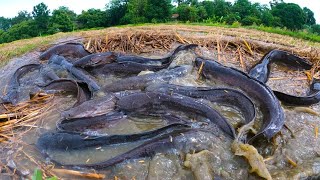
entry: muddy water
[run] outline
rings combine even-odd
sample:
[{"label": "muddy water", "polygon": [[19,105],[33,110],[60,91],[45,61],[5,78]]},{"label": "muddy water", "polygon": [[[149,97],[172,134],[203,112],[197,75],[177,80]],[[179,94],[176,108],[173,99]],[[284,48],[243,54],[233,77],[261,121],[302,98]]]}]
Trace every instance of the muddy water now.
[{"label": "muddy water", "polygon": [[[241,157],[234,156],[230,148],[231,142],[217,127],[212,127],[210,132],[195,132],[182,134],[173,140],[175,148],[157,154],[153,157],[128,161],[104,170],[96,171],[106,175],[106,179],[114,179],[115,175],[119,179],[195,179],[196,175],[201,174],[202,179],[217,177],[224,179],[260,179],[256,176],[249,173],[249,164]],[[286,124],[294,134],[284,127],[280,135],[276,136],[273,142],[263,142],[258,147],[259,151],[267,159],[266,164],[274,179],[298,179],[315,174],[320,173],[320,140],[315,135],[315,127],[320,125],[320,117],[299,111],[291,107],[283,106],[285,112]],[[3,146],[2,160],[6,163],[12,159],[19,170],[30,174],[40,164],[35,164],[32,159],[45,164],[51,164],[50,159],[68,164],[72,163],[76,164],[91,163],[106,160],[137,146],[143,142],[131,143],[108,147],[96,147],[74,151],[50,152],[50,158],[43,157],[34,145],[40,135],[45,132],[55,131],[55,124],[60,118],[60,112],[71,107],[75,100],[72,96],[55,96],[55,105],[40,121],[37,126],[22,137],[22,143],[16,145],[15,149],[7,149]],[[118,122],[112,123],[104,129],[88,133],[111,134],[124,134],[145,131],[160,127],[167,123],[161,119],[153,118],[137,118],[129,117]],[[305,75],[301,72],[294,71],[274,65],[271,77],[292,77],[291,79],[269,80],[268,85],[273,89],[297,95],[304,94],[309,86],[306,80],[294,80]],[[20,58],[16,59],[1,71],[1,84],[4,84],[17,67],[32,62],[37,62],[38,53],[33,53]],[[170,83],[182,85],[201,86],[224,86],[205,81],[200,81],[195,70],[185,77],[174,79]],[[223,114],[232,124],[237,125],[243,121],[243,117],[234,109],[216,104],[209,104]],[[179,54],[178,58],[174,61],[174,65],[185,64],[192,64],[194,56],[191,52]],[[115,81],[120,77],[112,76],[98,76],[97,81],[102,85]],[[187,153],[193,154],[193,168],[188,168],[183,165]],[[23,81],[37,78],[37,73],[30,73]],[[240,68],[239,63],[228,61],[226,65]],[[320,104],[309,107],[320,113]],[[77,177],[65,175],[58,176],[67,179],[77,179]],[[296,167],[289,163],[289,158],[296,163]],[[217,57],[213,54],[205,52],[212,57]],[[100,96],[104,93],[97,93],[96,96]],[[262,114],[257,114],[260,119]],[[83,169],[81,171],[92,171]],[[208,152],[198,153],[207,150]]]}]

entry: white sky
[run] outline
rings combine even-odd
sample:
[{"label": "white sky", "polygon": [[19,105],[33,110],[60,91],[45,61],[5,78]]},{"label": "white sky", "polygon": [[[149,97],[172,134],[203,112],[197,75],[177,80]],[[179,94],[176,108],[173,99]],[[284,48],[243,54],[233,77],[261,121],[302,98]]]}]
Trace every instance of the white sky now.
[{"label": "white sky", "polygon": [[[17,15],[18,11],[25,10],[31,13],[34,6],[42,2],[44,2],[52,12],[53,9],[57,9],[60,6],[65,6],[74,11],[78,14],[80,14],[82,10],[86,10],[92,8],[100,9],[104,10],[106,5],[110,0],[0,0],[0,16],[9,17],[13,17]],[[320,23],[320,0],[283,0],[288,3],[290,2],[298,4],[302,7],[307,7],[315,13],[315,17],[318,24]],[[262,4],[269,4],[269,0],[249,0],[252,2],[258,2]],[[226,0],[229,1],[234,2],[234,0]]]}]

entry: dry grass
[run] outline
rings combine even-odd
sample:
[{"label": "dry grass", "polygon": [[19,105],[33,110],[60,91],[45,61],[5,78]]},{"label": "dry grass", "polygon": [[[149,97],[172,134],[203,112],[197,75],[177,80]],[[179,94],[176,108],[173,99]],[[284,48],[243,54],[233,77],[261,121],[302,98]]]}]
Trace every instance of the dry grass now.
[{"label": "dry grass", "polygon": [[[52,106],[53,95],[39,94],[34,95],[29,101],[20,103],[16,106],[9,104],[2,104],[6,111],[0,115],[1,122],[0,123],[0,142],[11,140],[12,137],[16,137],[17,133],[20,136],[25,133],[32,128],[36,127],[37,120],[47,112]],[[26,131],[21,131],[20,129],[25,126]]]},{"label": "dry grass", "polygon": [[[240,52],[246,54],[249,59],[258,60],[250,58],[256,53],[262,55],[272,49],[279,49],[289,51],[311,60],[315,61],[320,59],[320,43],[316,43],[281,35],[263,32],[255,30],[239,28],[230,28],[181,25],[150,25],[141,27],[111,28],[87,32],[83,32],[85,39],[84,43],[89,51],[94,52],[114,51],[139,54],[144,53],[152,53],[161,51],[168,52],[176,43],[185,44],[194,43],[207,48],[217,49],[219,52],[219,59],[224,59],[220,55],[229,50],[234,53],[238,53]],[[241,58],[247,59],[246,56]]]}]

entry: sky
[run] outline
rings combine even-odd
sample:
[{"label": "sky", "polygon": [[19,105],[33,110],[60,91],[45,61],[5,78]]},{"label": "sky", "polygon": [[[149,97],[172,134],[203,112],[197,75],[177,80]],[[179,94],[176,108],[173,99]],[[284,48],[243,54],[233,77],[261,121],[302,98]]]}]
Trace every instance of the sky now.
[{"label": "sky", "polygon": [[[19,11],[25,10],[31,13],[34,6],[42,2],[46,4],[50,10],[56,9],[60,6],[65,6],[74,11],[75,13],[80,14],[82,10],[87,10],[91,8],[100,9],[104,10],[106,5],[110,0],[0,0],[0,16],[9,17],[13,17],[17,15]],[[307,7],[312,10],[315,14],[315,18],[318,24],[320,24],[320,0],[283,0],[287,3],[291,2],[300,5],[303,9],[303,7]],[[262,4],[269,4],[269,0],[249,0],[252,2],[258,2]],[[234,2],[234,0],[228,0],[226,1]]]}]

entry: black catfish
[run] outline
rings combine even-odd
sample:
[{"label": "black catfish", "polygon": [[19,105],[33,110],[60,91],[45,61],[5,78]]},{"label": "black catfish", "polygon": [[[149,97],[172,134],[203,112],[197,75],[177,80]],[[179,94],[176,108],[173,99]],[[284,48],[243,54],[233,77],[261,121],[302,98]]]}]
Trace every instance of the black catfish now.
[{"label": "black catfish", "polygon": [[108,64],[115,62],[116,62],[117,58],[117,54],[113,52],[103,52],[105,53],[101,53],[91,54],[86,56],[74,62],[73,65],[76,67],[88,68],[92,68],[103,65]]},{"label": "black catfish", "polygon": [[88,137],[87,135],[83,135],[80,133],[64,132],[60,132],[46,133],[40,136],[38,140],[36,145],[41,151],[54,150],[70,150],[86,148],[91,147],[101,146],[105,146],[117,144],[126,143],[137,141],[145,140],[166,134],[170,134],[174,130],[186,128],[191,128],[191,126],[187,124],[175,123],[170,124],[160,128],[148,131],[137,133],[131,134],[109,135],[92,136]]},{"label": "black catfish", "polygon": [[[272,50],[263,57],[260,62],[255,65],[250,69],[249,74],[251,77],[255,78],[260,81],[265,83],[268,80],[270,72],[270,67],[273,62],[280,62],[291,67],[304,70],[308,70],[312,68],[312,63],[304,59],[294,55],[288,52],[279,50]],[[310,93],[306,96],[298,96],[292,95],[277,91],[274,91],[274,93],[280,101],[281,101],[285,104],[293,106],[306,106],[314,104],[319,103],[320,99],[320,90],[314,90],[315,85],[320,84],[313,82],[310,87]]]},{"label": "black catfish", "polygon": [[159,63],[162,65],[170,64],[178,52],[183,51],[191,49],[196,47],[199,45],[193,44],[189,44],[187,45],[180,45],[164,57],[162,58],[158,58],[156,59],[143,57],[139,56],[129,55],[125,55],[119,54],[116,61],[119,63],[122,62],[134,62],[144,64],[148,64]]},{"label": "black catfish", "polygon": [[173,78],[185,76],[188,72],[190,68],[187,66],[179,66],[181,67],[176,67],[171,69],[159,71],[160,72],[151,73],[143,75],[125,78],[114,82],[103,87],[102,90],[106,92],[114,92],[128,90],[142,90],[146,87],[151,83],[162,83],[167,82]]},{"label": "black catfish", "polygon": [[61,79],[59,77],[50,66],[46,65],[43,65],[40,70],[40,74],[44,80],[45,81],[49,81]]},{"label": "black catfish", "polygon": [[291,95],[277,91],[273,91],[279,100],[283,102],[284,104],[294,106],[308,106],[319,103],[320,101],[320,83],[318,79],[314,79],[310,87],[309,91],[306,96],[297,96]]},{"label": "black catfish", "polygon": [[70,79],[57,79],[59,80],[54,80],[44,85],[38,85],[39,87],[49,93],[53,91],[55,92],[57,91],[70,92],[76,95],[77,99],[77,102],[73,105],[76,106],[77,106],[90,99],[91,99],[92,95],[92,94],[87,84],[83,82],[78,82],[74,80]]},{"label": "black catfish", "polygon": [[183,86],[171,84],[155,84],[147,87],[145,91],[159,92],[169,94],[175,93],[195,98],[200,98],[209,100],[209,101],[237,108],[243,115],[246,122],[247,123],[251,122],[255,117],[255,106],[251,99],[241,91],[229,88],[221,88],[205,87]]},{"label": "black catfish", "polygon": [[[187,50],[198,46],[194,44],[190,44],[188,45],[181,45],[177,47],[174,51],[170,53],[167,57],[159,59],[152,59],[135,56],[125,56],[125,55],[117,57],[117,62],[112,63],[101,66],[95,68],[89,69],[93,74],[108,74],[112,73],[133,74],[137,74],[141,72],[142,71],[159,71],[161,70],[169,67],[171,63],[174,59],[177,53],[183,50]],[[161,63],[161,65],[153,65],[149,63],[151,62],[155,62],[157,61]]]},{"label": "black catfish", "polygon": [[262,59],[249,70],[249,75],[253,78],[265,83],[268,80],[270,72],[271,64],[275,62],[280,62],[295,68],[300,69],[308,70],[312,68],[312,63],[304,59],[294,55],[288,52],[280,50],[272,50],[266,54],[265,55]]},{"label": "black catfish", "polygon": [[51,63],[59,65],[69,71],[73,76],[79,80],[87,83],[92,91],[96,91],[100,89],[100,86],[85,72],[80,69],[77,68],[73,66],[73,64],[67,61],[63,56],[54,55],[49,59],[49,63]]},{"label": "black catfish", "polygon": [[114,95],[110,94],[108,94],[105,96],[100,98],[89,100],[84,102],[80,105],[67,110],[61,113],[62,117],[66,119],[78,118],[87,117],[92,117],[104,114],[106,114],[114,110],[117,99]]},{"label": "black catfish", "polygon": [[202,58],[198,57],[195,62],[197,67],[203,66],[201,73],[206,79],[217,81],[226,84],[230,86],[239,88],[259,103],[259,106],[263,114],[263,122],[262,126],[258,132],[254,137],[249,140],[250,142],[254,141],[257,137],[264,136],[268,139],[272,138],[276,133],[280,131],[284,123],[284,113],[282,108],[278,100],[272,91],[263,83],[234,68],[228,67],[221,64],[213,60],[206,60]]},{"label": "black catfish", "polygon": [[96,163],[90,164],[87,163],[83,164],[64,164],[57,162],[53,160],[55,163],[63,166],[69,168],[84,168],[103,169],[117,164],[123,162],[127,160],[148,157],[153,157],[156,153],[165,151],[172,148],[175,148],[175,143],[174,145],[173,139],[183,133],[190,131],[197,131],[187,127],[182,127],[171,130],[170,132],[164,133],[157,137],[146,141],[141,145],[130,150],[122,154],[116,156],[110,159]]},{"label": "black catfish", "polygon": [[82,133],[88,129],[93,130],[99,129],[107,127],[110,123],[122,120],[123,119],[127,118],[127,117],[124,113],[116,111],[113,111],[106,114],[99,115],[90,117],[86,117],[67,119],[63,118],[56,123],[57,128],[59,131],[72,132],[77,132]]},{"label": "black catfish", "polygon": [[170,95],[165,94],[161,93],[151,92],[147,92],[145,93],[135,93],[124,97],[119,99],[117,103],[117,107],[118,109],[128,113],[152,113],[156,110],[160,109],[161,110],[173,109],[179,111],[198,114],[209,119],[213,123],[217,125],[224,132],[231,138],[235,138],[235,130],[224,117],[220,115],[217,111],[213,109],[208,105],[198,101],[195,99],[189,97],[176,94]]},{"label": "black catfish", "polygon": [[[13,75],[10,79],[7,86],[7,93],[0,99],[2,99],[2,103],[8,103],[17,104],[21,98],[18,96],[22,95],[19,91],[20,84],[19,80],[25,75],[30,72],[35,70],[39,70],[41,68],[41,64],[28,64],[19,68],[15,71]],[[26,95],[29,96],[29,94]]]},{"label": "black catfish", "polygon": [[52,55],[70,56],[76,58],[81,58],[90,54],[91,54],[90,52],[86,50],[82,44],[78,43],[68,43],[64,44],[60,44],[52,47],[47,50],[40,55],[40,60],[46,60],[50,59]]}]

